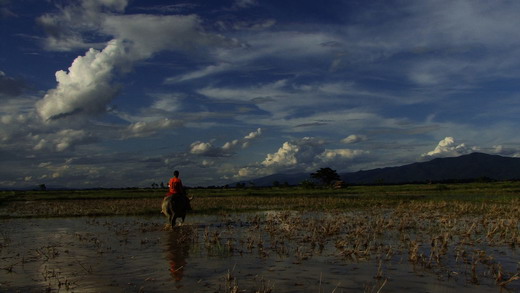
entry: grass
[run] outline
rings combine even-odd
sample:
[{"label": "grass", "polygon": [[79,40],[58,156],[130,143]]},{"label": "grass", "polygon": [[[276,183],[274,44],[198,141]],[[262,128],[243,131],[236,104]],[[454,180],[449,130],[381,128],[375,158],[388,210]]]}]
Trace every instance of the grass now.
[{"label": "grass", "polygon": [[[196,213],[226,213],[263,210],[300,210],[321,211],[344,210],[374,207],[391,208],[401,205],[418,205],[438,209],[451,210],[465,205],[464,211],[478,213],[490,208],[492,204],[510,206],[508,212],[514,212],[514,208],[520,206],[520,182],[492,182],[490,183],[438,184],[419,184],[376,186],[352,186],[341,189],[305,189],[298,187],[249,188],[241,189],[230,188],[226,189],[189,189],[189,195],[195,197],[193,204]],[[161,189],[101,189],[97,190],[22,191],[0,191],[0,217],[6,218],[15,217],[91,216],[106,215],[147,215],[159,213],[161,200],[167,190]]]}]

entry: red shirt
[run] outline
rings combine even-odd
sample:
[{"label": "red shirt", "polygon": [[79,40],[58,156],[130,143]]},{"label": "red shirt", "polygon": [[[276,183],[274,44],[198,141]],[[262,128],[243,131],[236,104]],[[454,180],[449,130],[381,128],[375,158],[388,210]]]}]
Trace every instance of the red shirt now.
[{"label": "red shirt", "polygon": [[174,177],[170,179],[169,184],[169,193],[166,195],[169,196],[176,194],[181,194],[185,191],[184,190],[181,179],[177,178],[178,177]]}]

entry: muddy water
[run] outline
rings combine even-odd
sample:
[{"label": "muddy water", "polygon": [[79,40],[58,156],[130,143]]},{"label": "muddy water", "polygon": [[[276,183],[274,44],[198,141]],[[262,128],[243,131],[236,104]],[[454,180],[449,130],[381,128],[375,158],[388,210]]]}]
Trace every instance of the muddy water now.
[{"label": "muddy water", "polygon": [[[304,235],[294,234],[291,226],[287,228],[287,235],[281,236],[266,228],[266,220],[270,215],[261,213],[226,216],[190,216],[185,225],[165,230],[163,217],[121,217],[20,219],[0,220],[0,292],[66,292],[70,291],[93,292],[233,292],[351,292],[467,292],[518,292],[520,285],[517,280],[504,287],[497,286],[492,276],[486,277],[486,272],[481,273],[478,280],[471,280],[471,264],[446,265],[445,269],[430,269],[410,263],[407,253],[399,252],[400,243],[387,234],[384,241],[396,251],[391,254],[387,251],[378,255],[353,258],[345,258],[331,240],[311,245]],[[511,271],[518,271],[519,257],[516,250],[500,247],[489,247],[487,253]]]}]

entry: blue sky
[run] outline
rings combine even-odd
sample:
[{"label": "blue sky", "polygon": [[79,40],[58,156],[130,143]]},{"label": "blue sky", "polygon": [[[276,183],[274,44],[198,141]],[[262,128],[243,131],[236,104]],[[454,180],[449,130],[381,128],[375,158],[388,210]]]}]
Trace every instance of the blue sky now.
[{"label": "blue sky", "polygon": [[146,186],[167,181],[174,169],[180,170],[184,183],[191,186],[221,185],[277,173],[312,172],[323,166],[344,172],[399,165],[440,157],[455,156],[477,151],[508,156],[520,156],[519,118],[520,35],[520,2],[514,1],[298,1],[252,0],[220,1],[85,0],[80,1],[0,0],[0,155],[1,159],[0,186],[5,188],[32,187],[41,184],[74,188]]}]

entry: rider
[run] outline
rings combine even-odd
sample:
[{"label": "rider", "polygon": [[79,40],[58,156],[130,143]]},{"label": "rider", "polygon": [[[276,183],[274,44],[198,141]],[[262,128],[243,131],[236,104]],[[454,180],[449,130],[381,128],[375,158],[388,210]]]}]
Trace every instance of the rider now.
[{"label": "rider", "polygon": [[192,210],[189,198],[187,197],[185,189],[183,186],[181,179],[179,177],[179,171],[175,170],[173,174],[174,176],[169,181],[169,191],[166,195],[166,197],[173,196],[177,196],[184,197],[187,206],[186,207],[188,211]]}]

